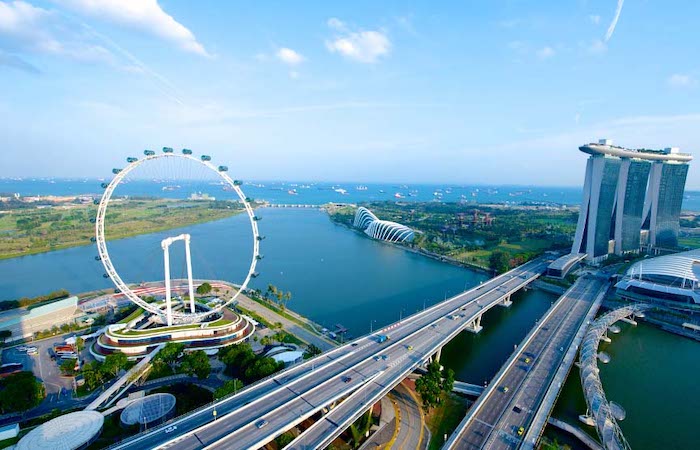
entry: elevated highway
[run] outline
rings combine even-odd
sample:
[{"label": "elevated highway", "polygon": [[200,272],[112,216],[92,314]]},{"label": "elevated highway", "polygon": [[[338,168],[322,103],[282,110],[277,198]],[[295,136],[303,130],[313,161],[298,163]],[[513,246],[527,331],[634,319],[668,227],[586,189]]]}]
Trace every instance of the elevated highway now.
[{"label": "elevated highway", "polygon": [[447,450],[458,449],[497,449],[532,448],[545,425],[550,411],[573,361],[587,323],[595,313],[609,285],[607,281],[591,276],[583,276],[558,299],[523,341],[497,374],[454,432],[443,448]]},{"label": "elevated highway", "polygon": [[[508,306],[512,294],[528,284],[542,274],[551,260],[539,258],[374,333],[283,371],[248,387],[239,393],[118,444],[111,448],[147,449],[160,448],[195,449],[206,448],[258,448],[304,420],[322,411],[328,413],[289,445],[289,449],[318,448],[327,445],[344,431],[352,422],[414,370],[439,352],[441,348],[464,329],[477,332],[481,329],[481,316],[492,307],[499,305]],[[377,335],[388,336],[387,342],[378,343]],[[329,406],[343,398],[343,402],[329,411]]]}]

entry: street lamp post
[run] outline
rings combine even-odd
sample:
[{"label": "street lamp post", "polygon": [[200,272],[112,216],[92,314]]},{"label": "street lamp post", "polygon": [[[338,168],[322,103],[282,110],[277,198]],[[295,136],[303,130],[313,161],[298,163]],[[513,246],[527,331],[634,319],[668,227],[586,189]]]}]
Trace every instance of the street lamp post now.
[{"label": "street lamp post", "polygon": [[374,333],[373,332],[373,323],[377,322],[375,321],[377,320],[371,320],[370,323],[370,334]]}]

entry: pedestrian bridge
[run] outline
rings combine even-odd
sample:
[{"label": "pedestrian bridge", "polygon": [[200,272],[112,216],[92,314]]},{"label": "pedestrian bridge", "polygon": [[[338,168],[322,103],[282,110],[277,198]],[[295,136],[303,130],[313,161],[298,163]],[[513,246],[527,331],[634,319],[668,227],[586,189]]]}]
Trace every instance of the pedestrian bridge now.
[{"label": "pedestrian bridge", "polygon": [[616,322],[622,320],[634,322],[634,317],[640,315],[652,306],[644,304],[635,304],[617,309],[607,313],[593,322],[584,338],[581,346],[579,364],[581,381],[587,406],[587,414],[580,419],[590,425],[595,425],[598,436],[606,450],[629,450],[630,448],[617,422],[616,414],[619,410],[606,399],[599,373],[598,362],[599,357],[598,348],[601,340],[611,341],[607,335],[608,329]]}]

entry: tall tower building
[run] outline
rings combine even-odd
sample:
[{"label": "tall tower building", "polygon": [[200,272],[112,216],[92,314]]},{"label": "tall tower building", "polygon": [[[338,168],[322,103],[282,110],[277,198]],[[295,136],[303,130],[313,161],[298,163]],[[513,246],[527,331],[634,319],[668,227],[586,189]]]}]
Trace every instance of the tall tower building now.
[{"label": "tall tower building", "polygon": [[688,167],[692,155],[679,153],[678,148],[669,148],[662,150],[630,149],[614,146],[610,140],[601,140],[596,144],[587,144],[578,149],[590,155],[586,167],[582,204],[571,253],[586,253],[588,261],[601,262],[611,253],[620,254],[639,251],[642,246],[671,248],[676,247],[679,228],[679,219]]}]

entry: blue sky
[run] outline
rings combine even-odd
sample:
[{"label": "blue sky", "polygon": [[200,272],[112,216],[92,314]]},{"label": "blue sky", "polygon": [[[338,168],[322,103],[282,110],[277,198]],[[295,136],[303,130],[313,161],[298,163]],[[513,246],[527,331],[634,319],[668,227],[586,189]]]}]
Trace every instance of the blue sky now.
[{"label": "blue sky", "polygon": [[[585,157],[576,146],[605,136],[629,148],[678,146],[693,154],[700,146],[700,34],[697,30],[700,1],[599,0],[432,2],[259,2],[98,0],[0,1],[0,132],[4,146],[0,154],[0,176],[105,176],[127,156],[165,145],[208,153],[229,166],[235,176],[247,179],[431,182],[497,184],[576,185],[582,183]],[[700,188],[700,174],[692,167],[687,186]]]}]

